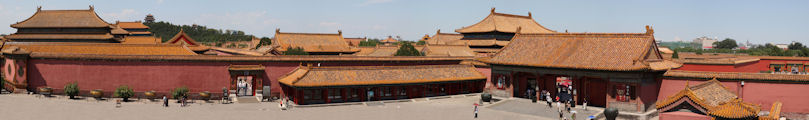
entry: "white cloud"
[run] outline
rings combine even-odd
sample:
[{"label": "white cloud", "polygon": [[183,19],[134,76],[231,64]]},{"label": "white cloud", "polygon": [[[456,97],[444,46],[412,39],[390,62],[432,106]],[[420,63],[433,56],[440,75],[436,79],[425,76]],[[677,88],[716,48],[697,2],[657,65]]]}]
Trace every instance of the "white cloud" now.
[{"label": "white cloud", "polygon": [[157,2],[156,0],[157,4],[161,4],[165,1],[163,0],[157,0]]},{"label": "white cloud", "polygon": [[362,3],[358,4],[360,6],[366,6],[375,4],[386,3],[394,1],[392,0],[368,0]]},{"label": "white cloud", "polygon": [[135,16],[139,14],[139,12],[138,12],[133,9],[124,9],[120,12],[104,14],[103,16],[105,16],[108,18],[104,20],[112,20],[129,21],[138,20],[139,17],[142,17],[140,16]]}]

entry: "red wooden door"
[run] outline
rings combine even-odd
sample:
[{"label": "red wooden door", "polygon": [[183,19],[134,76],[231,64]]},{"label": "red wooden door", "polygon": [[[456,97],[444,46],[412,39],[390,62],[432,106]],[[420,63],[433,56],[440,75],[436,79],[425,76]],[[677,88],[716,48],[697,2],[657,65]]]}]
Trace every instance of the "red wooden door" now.
[{"label": "red wooden door", "polygon": [[606,106],[607,91],[607,83],[605,80],[599,79],[588,79],[589,83],[588,82],[587,92],[587,96],[588,105],[594,106],[598,106],[602,107]]}]

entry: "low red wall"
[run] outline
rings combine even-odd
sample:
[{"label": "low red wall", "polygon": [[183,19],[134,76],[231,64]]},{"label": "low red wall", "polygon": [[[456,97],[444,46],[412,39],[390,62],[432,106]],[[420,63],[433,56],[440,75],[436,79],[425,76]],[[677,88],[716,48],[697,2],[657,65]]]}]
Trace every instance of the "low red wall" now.
[{"label": "low red wall", "polygon": [[736,71],[733,65],[714,65],[696,64],[683,64],[683,66],[679,68],[675,69],[676,70],[698,71],[705,71],[724,72],[734,72]]},{"label": "low red wall", "polygon": [[710,116],[704,115],[688,112],[665,112],[659,114],[659,120],[711,120],[712,118]]},{"label": "low red wall", "polygon": [[[768,83],[749,81],[745,81],[745,85],[742,87],[738,81],[722,81],[721,83],[730,90],[738,94],[743,101],[761,105],[762,109],[766,111],[770,110],[772,105],[775,101],[779,101],[783,103],[782,112],[801,113],[809,113],[809,103],[805,102],[809,99],[809,94],[804,93],[809,91],[809,85],[803,84],[781,83]],[[665,99],[684,89],[687,80],[689,85],[696,85],[705,82],[705,80],[693,80],[671,79],[664,79],[661,85],[660,92],[658,95],[658,100]]]},{"label": "low red wall", "polygon": [[35,88],[43,86],[47,86],[59,89],[63,88],[67,83],[78,82],[80,90],[86,90],[101,89],[105,91],[114,91],[118,86],[125,85],[129,86],[136,91],[145,91],[154,90],[158,92],[168,92],[177,87],[186,86],[193,92],[209,91],[221,93],[221,89],[229,85],[230,79],[230,75],[227,69],[228,64],[224,63],[177,62],[123,62],[101,61],[83,61],[61,60],[39,60],[33,59],[29,61],[29,88]]},{"label": "low red wall", "polygon": [[[264,75],[257,79],[262,80],[262,85],[254,87],[259,88],[265,85],[271,86],[270,92],[281,94],[283,92],[277,79],[287,74],[301,65],[326,66],[378,66],[383,65],[387,66],[408,65],[427,65],[460,64],[456,61],[392,62],[326,62],[318,64],[318,62],[310,62],[306,63],[298,62],[197,62],[171,61],[105,61],[83,60],[62,60],[40,59],[30,59],[27,64],[28,89],[32,89],[45,86],[55,88],[57,93],[67,84],[77,81],[82,92],[97,89],[101,89],[107,92],[114,91],[118,86],[125,85],[129,86],[137,92],[141,92],[154,90],[161,94],[165,94],[177,87],[186,86],[190,89],[192,93],[206,91],[221,94],[223,88],[229,86],[232,78],[228,65],[256,65],[260,64],[265,66]],[[6,65],[15,65],[6,63]]]},{"label": "low red wall", "polygon": [[788,112],[809,113],[809,94],[806,93],[809,92],[809,85],[805,84],[794,84],[772,83],[745,82],[745,86],[743,88],[743,100],[746,102],[750,102],[756,104],[760,104],[763,110],[770,110],[772,105],[774,101],[779,101],[783,103],[782,110],[784,112]]}]

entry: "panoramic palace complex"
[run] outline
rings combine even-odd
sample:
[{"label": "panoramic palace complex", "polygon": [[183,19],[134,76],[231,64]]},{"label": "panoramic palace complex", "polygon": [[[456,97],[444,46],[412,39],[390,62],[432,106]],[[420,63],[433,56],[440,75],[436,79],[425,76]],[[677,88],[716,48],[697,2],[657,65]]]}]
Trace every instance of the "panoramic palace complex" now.
[{"label": "panoramic palace complex", "polygon": [[[188,87],[192,93],[209,92],[217,99],[225,93],[236,94],[237,83],[244,82],[250,85],[243,96],[257,96],[268,90],[271,97],[286,98],[299,105],[406,99],[476,93],[488,93],[499,98],[530,98],[543,91],[548,91],[553,95],[581,106],[586,100],[589,106],[617,108],[621,111],[638,114],[653,113],[664,119],[776,119],[785,114],[809,114],[809,94],[800,93],[809,90],[809,58],[803,57],[752,56],[733,54],[709,54],[679,53],[679,58],[671,58],[670,49],[658,47],[652,26],[638,26],[638,33],[623,33],[559,32],[544,27],[534,20],[530,12],[526,15],[499,13],[493,8],[483,20],[447,34],[438,29],[435,34],[422,36],[425,45],[414,45],[415,49],[425,56],[394,56],[403,40],[391,36],[375,46],[359,46],[369,38],[346,38],[340,30],[335,33],[297,33],[275,30],[269,46],[257,46],[262,41],[255,37],[242,48],[227,48],[201,43],[181,29],[170,39],[162,39],[154,35],[143,22],[150,23],[156,21],[150,13],[144,21],[116,21],[112,23],[101,19],[92,6],[83,10],[44,10],[40,8],[28,18],[9,25],[18,32],[4,36],[0,53],[3,59],[2,74],[5,83],[2,87],[16,93],[36,92],[38,88],[49,87],[59,94],[65,84],[78,83],[82,96],[88,96],[90,90],[100,90],[109,95],[119,86],[126,85],[134,89],[136,96],[142,96],[143,92],[154,91],[161,96],[178,87]],[[283,55],[292,49],[301,49],[310,55]]]}]

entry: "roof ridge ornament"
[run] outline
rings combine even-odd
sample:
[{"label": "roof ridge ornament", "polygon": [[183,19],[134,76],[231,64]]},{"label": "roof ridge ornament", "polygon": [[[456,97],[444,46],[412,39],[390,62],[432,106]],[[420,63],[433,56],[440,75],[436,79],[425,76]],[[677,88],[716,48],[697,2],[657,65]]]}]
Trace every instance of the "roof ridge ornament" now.
[{"label": "roof ridge ornament", "polygon": [[491,12],[491,13],[495,13],[495,7],[492,7]]},{"label": "roof ridge ornament", "polygon": [[532,16],[531,12],[528,12],[528,17],[531,18],[532,18]]},{"label": "roof ridge ornament", "polygon": [[646,34],[654,34],[654,31],[652,27],[648,25],[645,26],[646,30]]},{"label": "roof ridge ornament", "polygon": [[93,5],[89,5],[89,9],[90,11],[94,11],[94,6]]},{"label": "roof ridge ornament", "polygon": [[280,34],[280,28],[276,28],[275,33],[276,33],[276,37],[279,32]]},{"label": "roof ridge ornament", "polygon": [[42,8],[42,6],[38,6],[37,8],[37,12],[40,12]]},{"label": "roof ridge ornament", "polygon": [[518,26],[515,32],[516,34],[520,34],[521,32],[521,26]]}]

